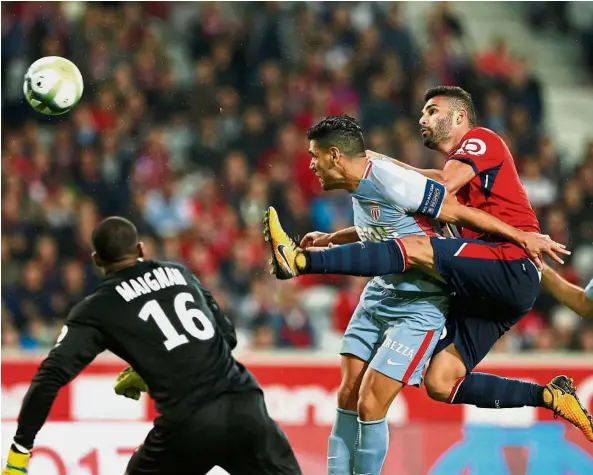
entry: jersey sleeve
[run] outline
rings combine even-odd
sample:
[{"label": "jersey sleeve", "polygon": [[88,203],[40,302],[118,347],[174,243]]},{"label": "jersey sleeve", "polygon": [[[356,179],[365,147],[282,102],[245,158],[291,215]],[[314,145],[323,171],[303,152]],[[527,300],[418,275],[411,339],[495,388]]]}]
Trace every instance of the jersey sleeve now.
[{"label": "jersey sleeve", "polygon": [[105,350],[104,338],[98,325],[94,322],[89,310],[88,299],[73,308],[59,336],[56,344],[39,367],[25,396],[18,420],[18,427],[14,442],[18,446],[23,447],[29,450],[33,447],[34,439],[46,420],[58,391],[78,375],[100,353]]},{"label": "jersey sleeve", "polygon": [[591,280],[586,287],[584,291],[585,295],[589,300],[593,301],[593,279],[591,279]]},{"label": "jersey sleeve", "polygon": [[406,169],[392,162],[383,160],[373,160],[368,178],[375,183],[386,200],[392,205],[410,213],[419,213],[435,219],[439,216],[445,196],[446,190],[444,185],[426,177],[415,171]]},{"label": "jersey sleeve", "polygon": [[502,139],[493,132],[486,129],[476,128],[469,132],[464,138],[459,147],[454,153],[449,156],[448,160],[456,160],[471,166],[477,176],[484,171],[501,165],[504,159],[503,154],[503,144]]}]

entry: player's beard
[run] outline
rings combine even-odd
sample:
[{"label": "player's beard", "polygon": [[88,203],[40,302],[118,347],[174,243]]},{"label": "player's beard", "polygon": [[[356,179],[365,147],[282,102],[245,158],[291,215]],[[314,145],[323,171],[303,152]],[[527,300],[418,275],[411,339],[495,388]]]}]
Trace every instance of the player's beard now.
[{"label": "player's beard", "polygon": [[448,140],[450,138],[453,121],[453,114],[451,113],[446,116],[438,121],[433,129],[431,129],[430,133],[424,136],[423,137],[423,145],[430,149],[436,150],[441,143]]}]

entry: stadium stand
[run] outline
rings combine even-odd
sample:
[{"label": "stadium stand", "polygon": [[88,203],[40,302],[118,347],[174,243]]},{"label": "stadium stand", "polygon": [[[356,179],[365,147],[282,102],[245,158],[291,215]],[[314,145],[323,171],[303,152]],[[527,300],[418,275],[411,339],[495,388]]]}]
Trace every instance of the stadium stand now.
[{"label": "stadium stand", "polygon": [[[101,217],[117,213],[135,221],[151,256],[185,262],[206,283],[243,333],[244,345],[256,349],[277,348],[309,349],[335,346],[356,303],[364,280],[310,277],[280,284],[266,274],[267,251],[261,235],[262,211],[270,204],[277,208],[288,231],[297,237],[311,230],[330,231],[351,223],[350,199],[342,194],[323,195],[309,169],[305,129],[327,114],[349,113],[362,121],[370,147],[421,167],[439,166],[433,154],[422,147],[416,125],[424,91],[435,84],[458,84],[473,93],[482,124],[502,134],[513,151],[522,178],[545,231],[574,250],[562,273],[574,283],[585,284],[593,273],[593,135],[571,169],[562,165],[566,158],[546,126],[546,101],[541,79],[531,71],[529,61],[514,51],[518,46],[493,37],[490,49],[474,50],[462,18],[446,5],[432,4],[421,31],[408,28],[404,10],[395,3],[264,3],[252,4],[234,3],[2,2],[2,351],[43,349],[52,345],[70,306],[79,300],[100,278],[89,262],[89,233]],[[593,327],[542,293],[534,310],[499,344],[498,351],[593,351]],[[30,62],[48,54],[68,57],[79,66],[86,81],[83,102],[67,116],[49,119],[34,113],[22,99],[22,75]],[[540,28],[550,15],[559,18],[557,27],[579,35],[590,67],[592,30],[571,21],[570,9],[561,18],[542,5],[533,9],[533,23]]]}]

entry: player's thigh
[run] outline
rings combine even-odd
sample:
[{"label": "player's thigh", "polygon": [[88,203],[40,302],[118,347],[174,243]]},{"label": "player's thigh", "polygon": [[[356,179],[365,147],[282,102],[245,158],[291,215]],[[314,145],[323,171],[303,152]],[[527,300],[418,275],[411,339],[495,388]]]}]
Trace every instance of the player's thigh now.
[{"label": "player's thigh", "polygon": [[243,474],[280,475],[301,475],[301,470],[286,435],[269,415],[262,393],[252,392],[236,398],[230,420],[232,424],[229,428],[229,443],[235,448],[228,459],[219,464],[231,473]]},{"label": "player's thigh", "polygon": [[452,287],[458,297],[472,299],[483,297],[486,310],[490,305],[503,306],[515,310],[530,310],[539,291],[540,277],[533,263],[524,257],[524,252],[520,247],[510,244],[490,243],[473,239],[448,239],[430,238],[434,252],[435,268]]},{"label": "player's thigh", "polygon": [[422,374],[439,340],[444,324],[444,316],[436,317],[432,325],[425,325],[416,320],[411,316],[407,319],[399,318],[387,327],[382,344],[377,351],[370,363],[369,367],[390,378],[399,381],[405,385],[420,385],[422,381]]},{"label": "player's thigh", "polygon": [[360,390],[357,408],[360,419],[364,421],[379,420],[385,417],[390,406],[397,395],[406,386],[401,381],[392,378],[372,368],[365,372]]},{"label": "player's thigh", "polygon": [[384,329],[382,323],[371,315],[381,302],[383,289],[371,281],[367,285],[364,290],[360,301],[353,314],[342,340],[341,355],[342,380],[338,393],[338,407],[345,410],[357,411],[358,394],[364,373],[368,365],[381,342]]},{"label": "player's thigh", "polygon": [[459,351],[453,343],[449,344],[432,356],[425,375],[424,381],[427,393],[433,399],[439,401],[449,401],[458,381],[467,374],[467,369],[464,360]]},{"label": "player's thigh", "polygon": [[452,344],[455,348],[454,356],[461,358],[465,367],[466,373],[471,372],[485,357],[500,338],[526,314],[523,312],[506,308],[497,309],[495,304],[491,304],[491,308],[484,307],[480,302],[461,299],[454,299],[452,305],[443,334],[443,338],[438,343],[435,349],[430,371],[435,371],[440,368],[439,373],[454,364],[458,369],[459,363],[453,363],[453,359],[446,356],[438,356]]},{"label": "player's thigh", "polygon": [[357,407],[360,389],[364,375],[368,367],[368,362],[363,360],[356,356],[344,353],[341,357],[341,382],[337,396],[338,399],[337,404],[339,408],[352,411],[356,411]]},{"label": "player's thigh", "polygon": [[353,314],[343,337],[340,354],[345,355],[351,355],[365,362],[370,361],[381,339],[383,330],[382,325],[378,320],[373,317],[374,307],[380,299],[380,289],[375,289],[372,283],[366,286],[360,301]]},{"label": "player's thigh", "polygon": [[182,465],[184,461],[180,459],[175,459],[173,452],[172,432],[170,428],[163,424],[161,418],[157,418],[155,425],[148,434],[144,442],[135,452],[130,459],[126,471],[126,475],[173,475],[174,471],[173,467],[177,464]]}]

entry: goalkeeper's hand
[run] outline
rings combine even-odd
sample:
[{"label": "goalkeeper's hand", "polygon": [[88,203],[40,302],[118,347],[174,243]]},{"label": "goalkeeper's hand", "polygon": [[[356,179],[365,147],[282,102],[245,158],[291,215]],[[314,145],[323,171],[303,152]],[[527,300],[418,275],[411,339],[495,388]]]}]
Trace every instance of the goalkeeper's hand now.
[{"label": "goalkeeper's hand", "polygon": [[2,472],[2,475],[22,475],[27,473],[27,468],[31,453],[20,453],[14,446],[10,448],[7,459],[7,463],[5,468]]},{"label": "goalkeeper's hand", "polygon": [[148,388],[146,384],[140,376],[129,366],[118,375],[114,388],[116,394],[119,395],[136,400],[139,400],[142,392],[147,392]]}]

